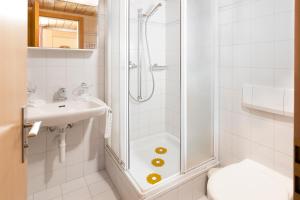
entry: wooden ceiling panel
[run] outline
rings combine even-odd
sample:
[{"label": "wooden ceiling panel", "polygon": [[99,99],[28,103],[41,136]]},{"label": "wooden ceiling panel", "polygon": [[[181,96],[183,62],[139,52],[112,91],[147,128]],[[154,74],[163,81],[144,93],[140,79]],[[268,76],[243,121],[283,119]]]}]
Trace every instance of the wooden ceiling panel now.
[{"label": "wooden ceiling panel", "polygon": [[94,16],[95,14],[96,12],[97,14],[97,8],[95,7],[90,6],[88,10],[87,16],[88,15]]},{"label": "wooden ceiling panel", "polygon": [[77,6],[78,6],[78,4],[70,2],[67,2],[67,4],[65,10],[67,12],[73,13],[75,11]]},{"label": "wooden ceiling panel", "polygon": [[42,0],[43,2],[44,3],[40,4],[42,8],[48,8],[53,9],[55,4],[54,0]]},{"label": "wooden ceiling panel", "polygon": [[67,3],[66,1],[56,1],[54,2],[54,6],[53,10],[60,11],[65,11],[65,10]]},{"label": "wooden ceiling panel", "polygon": [[[97,14],[97,8],[94,6],[85,5],[77,3],[69,2],[61,0],[39,0],[40,6],[41,9],[50,10],[52,10],[66,12],[74,14],[87,15],[92,16],[96,16]],[[31,7],[34,3],[35,0],[28,0],[28,6]]]}]

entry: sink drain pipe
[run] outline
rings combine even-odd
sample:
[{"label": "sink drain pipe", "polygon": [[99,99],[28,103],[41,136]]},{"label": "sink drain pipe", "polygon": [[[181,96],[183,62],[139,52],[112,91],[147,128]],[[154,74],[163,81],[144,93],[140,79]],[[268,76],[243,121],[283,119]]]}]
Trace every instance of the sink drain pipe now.
[{"label": "sink drain pipe", "polygon": [[60,152],[59,154],[60,162],[64,162],[65,161],[66,153],[66,133],[65,128],[63,129],[59,129],[59,152]]},{"label": "sink drain pipe", "polygon": [[48,127],[48,130],[51,132],[56,132],[58,135],[59,145],[58,143],[59,149],[59,159],[61,163],[65,161],[66,155],[66,129],[68,128],[72,128],[72,124],[68,124],[68,125],[57,126],[53,127]]}]

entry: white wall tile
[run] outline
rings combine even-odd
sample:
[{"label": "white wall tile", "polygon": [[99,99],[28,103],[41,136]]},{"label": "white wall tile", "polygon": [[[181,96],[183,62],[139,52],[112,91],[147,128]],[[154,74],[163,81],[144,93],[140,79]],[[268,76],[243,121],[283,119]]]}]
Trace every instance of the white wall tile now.
[{"label": "white wall tile", "polygon": [[251,137],[251,118],[249,116],[238,114],[233,114],[232,117],[233,122],[232,125],[232,129],[233,133],[242,137],[250,139]]},{"label": "white wall tile", "polygon": [[220,45],[232,45],[233,41],[233,25],[231,24],[226,24],[224,25],[220,25],[219,30],[219,39]]},{"label": "white wall tile", "polygon": [[[279,88],[288,88],[293,89],[294,43],[293,45],[294,31],[294,2],[291,0],[281,0],[227,1],[219,1],[219,15],[225,17],[219,25],[219,66],[220,134],[220,156],[221,164],[224,165],[247,158],[253,159],[267,166],[272,168],[285,175],[290,176],[293,164],[292,163],[293,121],[288,117],[281,117],[244,108],[241,103],[243,86],[249,84]],[[224,71],[223,68],[229,68],[233,67],[232,80],[229,80],[228,71]],[[224,85],[226,90],[231,92],[224,92]],[[232,16],[232,22],[228,19]]]},{"label": "white wall tile", "polygon": [[[233,46],[233,58],[233,63],[235,67],[250,67],[251,62],[250,57],[251,59],[251,46],[248,44],[244,45],[237,45]],[[223,52],[220,52],[221,55],[219,56],[222,56]],[[228,48],[232,48],[232,47],[226,47]]]},{"label": "white wall tile", "polygon": [[222,9],[219,14],[219,23],[222,24],[232,23],[233,19],[233,13],[232,8],[228,7],[230,8],[224,9]]},{"label": "white wall tile", "polygon": [[60,162],[59,155],[59,151],[58,146],[56,149],[47,151],[46,154],[46,170],[49,171],[57,169],[64,168],[66,164],[65,162]]},{"label": "white wall tile", "polygon": [[225,6],[227,6],[233,3],[235,1],[233,0],[219,0],[218,3],[218,4],[220,7]]},{"label": "white wall tile", "polygon": [[251,31],[251,25],[250,21],[245,21],[243,22],[237,22],[233,24],[233,43],[236,44],[245,44],[249,43],[251,38],[251,34],[250,29]]},{"label": "white wall tile", "polygon": [[251,150],[252,144],[250,140],[242,138],[242,137],[235,136],[233,139],[233,155],[237,161],[241,160],[245,158],[249,158],[251,155]]},{"label": "white wall tile", "polygon": [[272,15],[274,12],[275,8],[275,4],[274,0],[256,0],[258,1],[253,1],[252,8],[253,13],[253,17],[259,17],[267,15]]},{"label": "white wall tile", "polygon": [[275,150],[288,155],[292,157],[293,155],[293,126],[292,119],[279,118],[275,123],[275,137],[274,135],[275,142],[274,144]]},{"label": "white wall tile", "polygon": [[292,178],[293,176],[293,157],[291,156],[286,156],[286,155],[279,152],[275,152],[275,169],[282,174],[288,177]]},{"label": "white wall tile", "polygon": [[221,47],[220,48],[220,67],[232,67],[233,65],[233,50],[232,46],[223,46]]},{"label": "white wall tile", "polygon": [[33,192],[38,192],[44,190],[46,187],[45,176],[46,175],[43,174],[39,175],[31,176],[28,180],[28,193],[29,195],[35,193]]},{"label": "white wall tile", "polygon": [[294,84],[294,78],[293,80],[294,74],[294,70],[292,69],[277,69],[275,70],[274,71],[274,78],[275,84],[274,86],[278,88],[293,88]]},{"label": "white wall tile", "polygon": [[258,118],[254,117],[251,121],[251,125],[252,129],[251,130],[252,140],[257,143],[263,145],[264,145],[270,148],[274,148],[274,123],[271,121]]},{"label": "white wall tile", "polygon": [[274,152],[272,148],[269,148],[265,146],[259,144],[253,143],[251,156],[249,157],[258,162],[259,162],[264,165],[271,168],[274,168]]},{"label": "white wall tile", "polygon": [[66,152],[66,163],[67,165],[71,165],[83,162],[84,158],[84,153],[83,144],[78,144],[80,145],[67,145]]},{"label": "white wall tile", "polygon": [[[275,33],[274,35],[275,27],[275,20],[273,16],[264,16],[266,17],[255,18],[253,21],[252,19],[251,30],[252,41],[255,42],[269,42],[274,40],[275,38]],[[277,29],[277,26],[276,27]]]},{"label": "white wall tile", "polygon": [[275,64],[275,47],[273,42],[271,42],[269,43],[255,44],[251,46],[251,52],[252,60],[251,58],[252,63],[252,67],[259,68],[274,68]]},{"label": "white wall tile", "polygon": [[[275,19],[276,21],[276,28],[274,29],[276,38],[276,40],[280,41],[285,40],[292,40],[294,37],[294,16],[293,12],[285,12],[283,13],[279,13],[277,14]],[[288,0],[287,1],[288,3]]]},{"label": "white wall tile", "polygon": [[290,11],[294,11],[294,0],[275,0],[275,12],[281,12]]},{"label": "white wall tile", "polygon": [[[233,89],[239,90],[240,93],[241,91],[241,90],[244,84],[249,84],[251,79],[251,69],[247,68],[234,68],[233,75]],[[237,103],[239,104],[238,101]]]},{"label": "white wall tile", "polygon": [[223,88],[229,88],[229,89],[233,87],[233,68],[220,68],[220,86]]},{"label": "white wall tile", "polygon": [[283,68],[292,69],[294,64],[294,42],[292,41],[281,41],[275,43],[275,57],[276,67],[279,68]]},{"label": "white wall tile", "polygon": [[251,70],[251,83],[255,85],[257,85],[270,86],[270,87],[274,86],[274,70],[272,69],[263,69],[255,68]]},{"label": "white wall tile", "polygon": [[29,138],[28,141],[29,147],[27,153],[30,154],[42,153],[46,152],[46,132],[48,132],[44,129],[40,129],[42,130],[40,131],[38,137]]},{"label": "white wall tile", "polygon": [[36,153],[38,154],[33,154],[29,156],[28,157],[28,176],[31,177],[40,175],[45,173],[46,169],[45,164],[45,153]]},{"label": "white wall tile", "polygon": [[241,1],[233,7],[233,21],[245,21],[250,19],[251,17],[251,5],[249,1]]}]

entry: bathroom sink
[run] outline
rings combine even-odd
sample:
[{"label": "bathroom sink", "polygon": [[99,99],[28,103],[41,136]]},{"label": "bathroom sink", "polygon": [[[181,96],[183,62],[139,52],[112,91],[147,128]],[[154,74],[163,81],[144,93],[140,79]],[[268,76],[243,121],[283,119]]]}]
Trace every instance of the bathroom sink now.
[{"label": "bathroom sink", "polygon": [[92,98],[88,100],[73,100],[60,102],[48,103],[35,107],[27,107],[26,112],[25,118],[26,122],[31,123],[37,121],[42,121],[43,126],[55,126],[64,125],[77,122],[86,119],[104,114],[106,111],[106,104],[102,101],[96,98]]}]

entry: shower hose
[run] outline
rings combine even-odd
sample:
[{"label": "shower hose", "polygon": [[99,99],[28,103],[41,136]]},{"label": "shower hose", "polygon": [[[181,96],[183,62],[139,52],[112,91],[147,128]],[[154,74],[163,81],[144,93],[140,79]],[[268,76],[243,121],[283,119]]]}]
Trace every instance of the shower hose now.
[{"label": "shower hose", "polygon": [[[152,90],[149,96],[145,98],[137,98],[132,95],[130,88],[130,72],[129,75],[129,95],[134,102],[139,103],[147,102],[149,100],[153,97],[155,89],[155,83],[154,74],[152,68],[152,63],[151,59],[149,43],[148,38],[148,21],[151,16],[149,14],[147,17],[146,15],[145,26],[145,37],[146,47],[148,59],[150,70],[152,82]],[[140,67],[142,66],[137,66]]]}]

